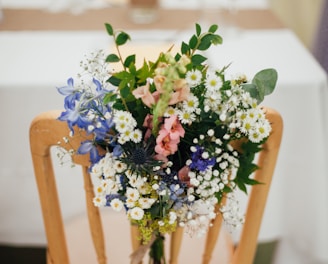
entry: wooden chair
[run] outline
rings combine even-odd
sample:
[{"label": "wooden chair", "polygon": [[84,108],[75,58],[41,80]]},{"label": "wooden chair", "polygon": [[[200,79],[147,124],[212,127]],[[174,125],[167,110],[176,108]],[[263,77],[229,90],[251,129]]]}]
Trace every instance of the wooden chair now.
[{"label": "wooden chair", "polygon": [[[62,264],[70,263],[67,249],[67,245],[64,232],[64,226],[62,218],[50,150],[51,146],[56,146],[69,132],[67,124],[56,119],[60,115],[60,111],[51,111],[39,115],[32,122],[30,128],[30,144],[36,180],[38,188],[48,245],[47,256],[47,263]],[[271,109],[267,108],[267,117],[271,122],[273,130],[270,138],[264,145],[259,157],[258,164],[260,168],[255,175],[255,179],[266,184],[253,186],[250,196],[249,204],[246,215],[246,219],[240,241],[236,249],[232,251],[232,260],[228,263],[239,264],[251,264],[253,260],[257,244],[257,239],[268,193],[278,154],[282,135],[282,119],[278,112]],[[87,155],[81,156],[77,155],[72,157],[75,163],[81,165],[83,174],[86,197],[87,212],[91,234],[99,264],[103,264],[107,263],[107,258],[105,252],[105,246],[104,237],[99,209],[93,205],[93,196],[94,198],[93,186],[88,172],[89,160]],[[216,244],[222,221],[222,219],[219,214],[208,233],[203,256],[203,263],[209,263],[214,248]],[[170,259],[169,263],[174,264],[178,263],[178,259],[183,238],[183,229],[179,228],[171,237],[170,254]],[[135,250],[140,246],[138,241],[135,238],[136,229],[131,227],[132,248]],[[71,146],[75,149],[79,146],[81,139],[76,135],[70,142]],[[233,244],[230,248],[234,248]]]}]

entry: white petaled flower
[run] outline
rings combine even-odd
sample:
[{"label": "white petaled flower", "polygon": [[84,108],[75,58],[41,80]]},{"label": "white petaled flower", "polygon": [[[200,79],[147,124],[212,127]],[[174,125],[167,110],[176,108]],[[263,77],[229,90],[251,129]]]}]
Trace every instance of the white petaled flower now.
[{"label": "white petaled flower", "polygon": [[206,88],[210,91],[216,91],[220,89],[223,83],[222,82],[221,78],[214,73],[209,73],[207,77],[206,76],[205,84]]},{"label": "white petaled flower", "polygon": [[122,145],[129,141],[130,139],[131,138],[127,137],[123,134],[121,134],[118,138],[117,142]]},{"label": "white petaled flower", "polygon": [[141,130],[137,129],[136,129],[131,133],[130,134],[130,139],[135,143],[139,143],[142,139],[142,134]]},{"label": "white petaled flower", "polygon": [[263,138],[265,138],[269,136],[272,128],[271,127],[271,126],[268,120],[264,119],[262,120],[260,121],[262,122],[257,122],[257,124],[255,126],[258,132],[262,137]]},{"label": "white petaled flower", "polygon": [[155,201],[155,199],[149,198],[142,198],[138,200],[138,202],[141,208],[144,209],[149,209]]},{"label": "white petaled flower", "polygon": [[164,117],[169,117],[174,115],[178,116],[179,112],[179,110],[171,106],[169,107],[168,107],[164,113]]},{"label": "white petaled flower", "polygon": [[102,207],[106,205],[106,198],[103,196],[97,196],[93,198],[93,204],[97,207]]},{"label": "white petaled flower", "polygon": [[254,120],[257,120],[259,115],[258,110],[256,108],[252,108],[248,110],[247,113],[247,118]]},{"label": "white petaled flower", "polygon": [[141,220],[143,218],[144,214],[144,210],[142,208],[138,207],[135,207],[131,209],[128,212],[129,216],[134,220]]},{"label": "white petaled flower", "polygon": [[127,188],[126,192],[126,196],[127,198],[133,200],[131,201],[136,201],[138,200],[140,195],[137,189],[133,188]]},{"label": "white petaled flower", "polygon": [[102,180],[100,184],[99,186],[98,184],[98,186],[94,188],[95,193],[96,197],[98,195],[103,195],[105,193],[106,189],[106,183],[104,186],[103,182],[104,184],[104,180]]},{"label": "white petaled flower", "polygon": [[120,133],[126,133],[124,132],[128,131],[129,127],[125,121],[119,121],[121,122],[117,122],[115,126],[115,129]]},{"label": "white petaled flower", "polygon": [[183,102],[183,109],[188,112],[194,112],[195,110],[199,105],[199,101],[197,97],[192,94],[190,94],[187,99],[187,100]]},{"label": "white petaled flower", "polygon": [[114,209],[113,210],[118,212],[122,210],[124,208],[123,203],[120,199],[116,198],[115,198],[110,202],[110,206]]},{"label": "white petaled flower", "polygon": [[247,118],[243,120],[240,129],[241,132],[247,135],[248,133],[249,135],[249,133],[253,127],[254,123],[254,120]]},{"label": "white petaled flower", "polygon": [[87,132],[91,132],[95,129],[94,125],[89,125],[87,129],[89,131]]},{"label": "white petaled flower", "polygon": [[196,69],[194,70],[188,71],[186,74],[186,80],[190,87],[194,87],[200,84],[201,83],[202,75],[200,71]]},{"label": "white petaled flower", "polygon": [[121,173],[126,170],[127,167],[125,163],[121,162],[122,161],[115,160],[113,166],[114,170],[118,173]]},{"label": "white petaled flower", "polygon": [[189,124],[196,120],[196,117],[194,113],[192,113],[185,111],[181,111],[179,115],[179,120],[180,120],[182,124]]},{"label": "white petaled flower", "polygon": [[258,143],[262,141],[263,137],[262,139],[262,135],[259,134],[257,130],[253,129],[250,131],[249,132],[248,137],[250,141],[254,143]]}]

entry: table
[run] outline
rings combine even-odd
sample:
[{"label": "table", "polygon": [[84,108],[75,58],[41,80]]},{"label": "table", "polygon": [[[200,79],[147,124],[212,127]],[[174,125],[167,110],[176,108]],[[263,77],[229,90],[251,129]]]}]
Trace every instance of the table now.
[{"label": "table", "polygon": [[[290,30],[279,27],[271,29],[242,29],[238,33],[227,30],[223,31],[224,45],[216,47],[207,54],[212,65],[221,67],[231,62],[230,74],[243,72],[250,76],[262,68],[275,67],[279,74],[278,86],[273,95],[264,100],[264,104],[278,110],[284,118],[284,134],[279,158],[260,234],[260,241],[281,240],[275,260],[275,264],[288,263],[302,264],[315,263],[328,263],[328,253],[326,249],[328,245],[328,164],[328,141],[325,136],[328,131],[328,118],[327,114],[328,90],[327,75]],[[31,120],[38,113],[52,109],[62,108],[63,100],[54,87],[64,85],[69,77],[74,76],[78,71],[79,62],[87,52],[97,48],[110,49],[112,45],[111,41],[103,30],[90,29],[77,31],[70,30],[36,31],[0,31],[0,112],[6,114],[1,123],[0,184],[0,243],[43,245],[45,241],[43,226],[28,145],[28,128]],[[67,222],[77,216],[84,208],[84,202],[77,198],[83,184],[75,175],[80,171],[67,167],[63,168],[55,167],[66,175],[59,178],[59,187],[64,196],[65,204],[63,213]],[[156,30],[131,30],[131,37],[137,41],[134,47],[139,50],[148,45],[158,50],[170,45],[173,41],[179,41],[189,34],[189,28],[183,28],[177,31],[170,29]]]}]

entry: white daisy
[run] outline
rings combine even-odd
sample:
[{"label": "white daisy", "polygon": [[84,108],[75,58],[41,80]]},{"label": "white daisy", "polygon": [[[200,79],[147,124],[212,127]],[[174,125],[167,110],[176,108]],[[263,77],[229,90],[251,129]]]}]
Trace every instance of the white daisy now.
[{"label": "white daisy", "polygon": [[190,94],[187,99],[187,100],[183,102],[183,109],[188,112],[194,112],[195,110],[199,105],[199,101],[197,97],[192,94]]},{"label": "white daisy", "polygon": [[120,199],[116,198],[115,198],[110,202],[110,206],[114,209],[113,210],[118,212],[122,210],[123,208],[123,203]]},{"label": "white daisy", "polygon": [[155,201],[155,199],[149,198],[142,198],[138,200],[139,203],[142,209],[149,209]]},{"label": "white daisy", "polygon": [[106,200],[104,196],[97,196],[93,198],[93,202],[96,207],[101,207],[106,205]]},{"label": "white daisy", "polygon": [[254,125],[254,120],[250,119],[251,118],[246,118],[246,119],[242,121],[242,124],[240,128],[240,131],[245,134],[248,134]]},{"label": "white daisy", "polygon": [[216,91],[220,89],[223,83],[222,82],[221,78],[219,77],[215,74],[214,73],[210,73],[207,77],[205,81],[205,85],[208,90],[212,91]]},{"label": "white daisy", "polygon": [[194,70],[188,71],[186,74],[186,80],[190,87],[194,87],[200,84],[201,83],[202,75],[200,71],[196,69]]},{"label": "white daisy", "polygon": [[144,214],[144,210],[142,208],[138,207],[136,207],[132,208],[132,209],[128,211],[129,216],[134,220],[141,220],[143,218]]},{"label": "white daisy", "polygon": [[138,200],[140,195],[139,194],[138,190],[133,188],[127,188],[126,195],[127,198],[133,200],[131,201],[136,201]]},{"label": "white daisy", "polygon": [[253,129],[249,132],[249,133],[248,137],[251,142],[258,143],[263,139],[262,135],[259,134],[257,130]]},{"label": "white daisy", "polygon": [[141,130],[137,129],[136,129],[131,132],[133,133],[130,133],[130,139],[135,143],[139,143],[142,139],[142,134]]},{"label": "white daisy", "polygon": [[178,117],[179,110],[171,106],[169,106],[166,110],[164,114],[164,117],[169,117],[175,115],[177,115]]},{"label": "white daisy", "polygon": [[196,120],[196,115],[194,113],[186,112],[188,111],[184,111],[179,114],[179,120],[180,120],[182,124],[189,124]]}]

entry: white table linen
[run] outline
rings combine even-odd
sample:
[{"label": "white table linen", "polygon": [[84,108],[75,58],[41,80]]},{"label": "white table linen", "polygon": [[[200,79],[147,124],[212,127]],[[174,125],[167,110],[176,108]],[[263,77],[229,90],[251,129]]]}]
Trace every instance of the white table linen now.
[{"label": "white table linen", "polygon": [[[232,74],[242,72],[251,77],[259,70],[270,67],[276,68],[279,75],[279,81],[275,92],[264,101],[264,105],[275,108],[282,114],[284,121],[284,134],[279,157],[260,234],[260,241],[268,241],[277,239],[281,241],[275,260],[275,264],[288,263],[294,264],[328,263],[328,253],[326,249],[328,245],[328,138],[328,120],[327,113],[328,91],[327,76],[320,66],[289,30],[250,30],[240,32],[238,36],[223,32],[224,44],[206,52],[212,65],[220,67],[232,62],[228,72]],[[63,107],[63,98],[57,92],[55,87],[64,85],[69,77],[74,77],[79,70],[79,62],[87,52],[97,48],[102,48],[108,51],[111,46],[111,41],[105,32],[30,32],[0,32],[0,112],[3,116],[1,126],[0,181],[0,243],[27,244],[45,244],[42,220],[29,150],[28,135],[29,124],[34,116],[40,112]],[[65,206],[62,211],[66,220],[72,219],[84,209],[84,202],[78,196],[82,190],[82,181],[76,176],[78,169],[55,167],[68,174],[59,178],[59,187],[64,196]],[[131,32],[132,37],[141,48],[142,44],[163,47],[166,38],[190,36],[181,32],[177,34],[170,32],[136,32]],[[158,41],[151,45],[150,40],[158,37]]]}]

